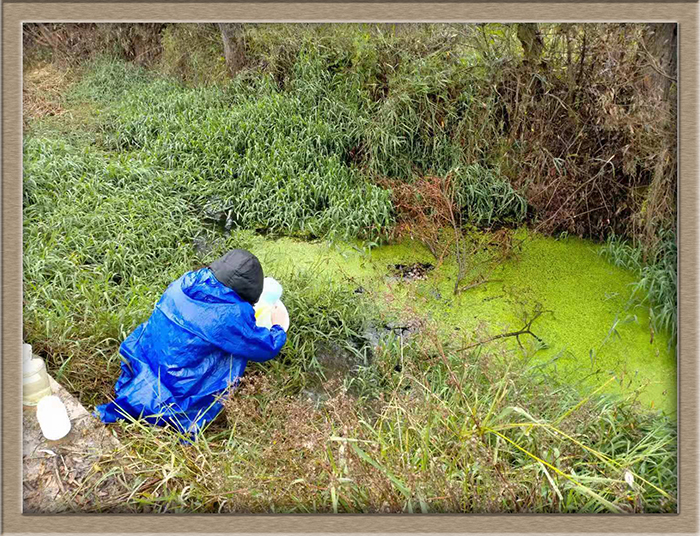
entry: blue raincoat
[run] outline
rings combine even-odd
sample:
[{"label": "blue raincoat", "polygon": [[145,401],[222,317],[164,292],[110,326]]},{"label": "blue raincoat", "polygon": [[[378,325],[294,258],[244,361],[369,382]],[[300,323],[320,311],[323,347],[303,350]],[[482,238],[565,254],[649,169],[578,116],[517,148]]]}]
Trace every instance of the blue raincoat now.
[{"label": "blue raincoat", "polygon": [[96,412],[102,421],[107,423],[126,418],[125,414],[137,418],[141,417],[154,424],[171,424],[184,433],[194,434],[217,416],[222,409],[219,397],[242,376],[248,361],[264,362],[275,357],[286,342],[286,332],[276,325],[269,329],[256,326],[253,306],[242,298],[232,289],[218,281],[208,267],[184,275],[170,285],[157,304],[151,316],[123,341],[119,349],[127,362],[122,362],[121,375],[116,384],[116,397],[114,401],[97,407]]}]

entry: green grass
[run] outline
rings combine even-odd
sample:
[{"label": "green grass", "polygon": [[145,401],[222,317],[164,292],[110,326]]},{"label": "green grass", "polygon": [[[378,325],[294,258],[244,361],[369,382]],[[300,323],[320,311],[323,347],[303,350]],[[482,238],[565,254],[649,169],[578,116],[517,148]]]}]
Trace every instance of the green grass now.
[{"label": "green grass", "polygon": [[[471,219],[482,225],[524,219],[526,201],[495,170],[481,164],[469,165],[461,136],[479,135],[472,131],[458,135],[450,125],[461,117],[473,119],[464,108],[458,113],[445,111],[446,102],[433,102],[441,92],[464,92],[466,81],[456,81],[470,68],[458,62],[445,76],[427,77],[423,76],[441,62],[442,49],[427,53],[425,69],[406,62],[404,68],[419,69],[407,74],[398,69],[388,98],[377,102],[369,88],[374,87],[353,68],[369,60],[363,57],[333,56],[338,51],[318,50],[313,41],[303,43],[285,81],[281,90],[272,75],[264,72],[255,77],[245,75],[225,86],[187,88],[173,79],[157,79],[140,69],[110,60],[99,60],[72,92],[68,101],[100,108],[99,146],[106,150],[144,153],[153,164],[182,174],[189,204],[220,214],[226,225],[309,237],[364,238],[375,240],[384,238],[394,219],[389,192],[373,184],[373,178],[396,177],[408,180],[421,174],[456,174],[457,196]],[[328,61],[336,61],[336,70],[327,70]],[[416,79],[405,85],[408,74]]]},{"label": "green grass", "polygon": [[[304,392],[290,389],[296,369],[284,356],[274,370],[251,374],[227,403],[226,421],[215,421],[192,446],[184,446],[176,433],[135,422],[118,425],[124,446],[120,457],[131,473],[124,476],[123,494],[109,499],[102,507],[154,512],[275,512],[279,513],[368,512],[563,512],[670,512],[676,510],[676,432],[671,422],[639,412],[628,403],[595,394],[581,400],[570,387],[556,383],[522,361],[504,358],[498,348],[464,353],[425,334],[410,341],[389,340],[374,351],[372,362],[344,384],[325,383],[325,401],[312,402]],[[334,310],[344,302],[337,297]]]},{"label": "green grass", "polygon": [[241,228],[258,228],[279,233],[346,238],[380,236],[392,221],[389,193],[371,184],[343,159],[353,143],[352,113],[341,104],[317,108],[315,100],[303,88],[291,95],[279,93],[269,79],[261,81],[258,91],[246,90],[231,96],[220,88],[190,89],[163,78],[144,85],[138,84],[115,102],[111,100],[118,91],[104,88],[103,77],[109,77],[113,86],[122,87],[123,75],[100,67],[94,75],[87,77],[76,91],[76,95],[93,95],[94,86],[109,97],[109,108],[104,122],[102,145],[106,150],[146,154],[149,161],[164,170],[176,170],[180,184],[173,184],[173,193],[185,197],[192,207],[228,214],[228,224]]},{"label": "green grass", "polygon": [[463,212],[465,220],[481,227],[489,227],[495,223],[508,223],[515,224],[522,223],[526,217],[527,207],[527,202],[511,185],[508,181],[498,174],[497,170],[489,169],[479,165],[471,165],[464,168],[457,167],[453,173],[455,177],[455,201]]},{"label": "green grass", "polygon": [[658,332],[671,334],[669,345],[674,347],[678,329],[677,324],[677,269],[678,255],[675,232],[663,231],[660,240],[655,247],[646,250],[639,245],[615,236],[610,237],[600,252],[616,265],[624,267],[635,272],[639,278],[633,285],[633,291],[630,300],[630,307],[648,309],[652,328]]}]

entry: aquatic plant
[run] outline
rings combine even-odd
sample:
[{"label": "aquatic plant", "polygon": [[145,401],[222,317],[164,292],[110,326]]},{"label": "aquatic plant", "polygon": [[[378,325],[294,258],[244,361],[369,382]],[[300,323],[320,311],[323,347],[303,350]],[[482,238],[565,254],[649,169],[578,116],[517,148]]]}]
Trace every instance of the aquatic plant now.
[{"label": "aquatic plant", "polygon": [[652,336],[654,331],[664,330],[671,335],[671,342],[675,341],[677,333],[677,280],[678,258],[676,236],[673,231],[665,230],[660,232],[661,239],[650,249],[642,245],[614,235],[610,237],[601,249],[601,253],[616,265],[635,271],[639,278],[633,287],[631,303],[649,308]]}]

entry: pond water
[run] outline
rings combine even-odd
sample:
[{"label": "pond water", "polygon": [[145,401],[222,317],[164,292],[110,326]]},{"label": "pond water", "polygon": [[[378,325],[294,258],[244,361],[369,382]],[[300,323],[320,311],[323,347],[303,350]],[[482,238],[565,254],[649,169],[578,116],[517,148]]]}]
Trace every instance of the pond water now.
[{"label": "pond water", "polygon": [[[410,240],[366,250],[355,244],[330,245],[325,242],[306,242],[289,239],[270,240],[255,237],[253,250],[260,258],[268,276],[290,269],[315,266],[337,281],[371,290],[386,298],[380,301],[388,307],[411,307],[435,321],[442,329],[468,341],[481,340],[500,334],[519,330],[538,308],[544,311],[532,324],[532,331],[544,342],[545,348],[529,335],[521,336],[522,350],[514,338],[508,338],[507,345],[515,356],[530,356],[532,362],[567,382],[589,391],[605,384],[606,391],[630,397],[637,390],[639,401],[646,407],[659,409],[674,417],[677,404],[677,372],[675,348],[664,333],[651,334],[647,309],[631,307],[629,301],[634,274],[611,264],[598,254],[598,245],[575,238],[554,239],[521,231],[518,235],[526,238],[517,254],[497,267],[487,278],[493,282],[474,287],[455,296],[453,292],[457,266],[453,259],[438,263],[421,243]],[[419,263],[414,272],[406,268]]]}]

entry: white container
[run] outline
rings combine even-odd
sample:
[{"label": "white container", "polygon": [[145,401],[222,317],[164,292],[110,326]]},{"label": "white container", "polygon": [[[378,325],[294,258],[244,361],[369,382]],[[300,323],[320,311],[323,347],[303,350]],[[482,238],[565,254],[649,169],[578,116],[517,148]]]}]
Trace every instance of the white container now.
[{"label": "white container", "polygon": [[40,357],[32,355],[32,347],[28,344],[23,344],[23,377],[22,392],[23,404],[29,406],[35,406],[44,397],[52,394],[49,379],[44,361]]},{"label": "white container", "polygon": [[266,277],[264,280],[263,290],[258,303],[265,303],[269,305],[273,305],[280,300],[283,292],[282,286],[273,277]]},{"label": "white container", "polygon": [[272,328],[272,313],[274,309],[280,301],[283,290],[280,284],[274,279],[270,277],[265,277],[263,288],[260,298],[254,307],[255,311],[256,324],[261,327]]},{"label": "white container", "polygon": [[67,409],[59,397],[53,395],[42,398],[37,405],[37,418],[43,434],[46,439],[54,441],[65,437],[69,432],[71,428],[71,424]]},{"label": "white container", "polygon": [[288,312],[282,301],[278,301],[272,311],[271,318],[271,323],[273,318],[275,319],[274,324],[277,324],[281,326],[285,332],[287,332],[290,324],[290,321]]}]

